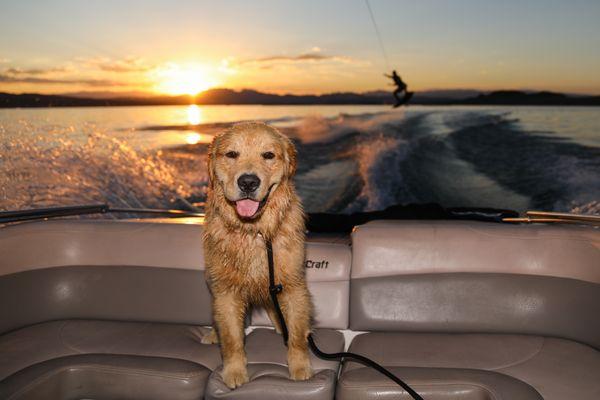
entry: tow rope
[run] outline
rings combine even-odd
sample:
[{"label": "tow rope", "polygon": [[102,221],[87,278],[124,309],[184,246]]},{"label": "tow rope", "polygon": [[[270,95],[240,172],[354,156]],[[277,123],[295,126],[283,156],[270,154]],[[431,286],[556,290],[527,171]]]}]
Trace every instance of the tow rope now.
[{"label": "tow rope", "polygon": [[[310,349],[317,357],[326,360],[336,360],[343,361],[343,359],[349,359],[372,368],[391,379],[406,391],[415,400],[424,400],[420,395],[407,384],[384,367],[372,360],[364,356],[357,354],[348,352],[330,353],[325,353],[318,348],[311,334],[309,334],[307,338]],[[280,325],[284,342],[287,348],[289,335],[286,323],[278,301],[278,296],[284,289],[282,285],[275,283],[274,272],[274,264],[272,244],[271,240],[265,239],[267,255],[269,275],[269,291]]]},{"label": "tow rope", "polygon": [[375,31],[380,47],[386,67],[386,71],[390,69],[390,64],[387,52],[382,39],[380,31],[373,13],[372,9],[370,5],[369,0],[365,0],[365,2]]}]

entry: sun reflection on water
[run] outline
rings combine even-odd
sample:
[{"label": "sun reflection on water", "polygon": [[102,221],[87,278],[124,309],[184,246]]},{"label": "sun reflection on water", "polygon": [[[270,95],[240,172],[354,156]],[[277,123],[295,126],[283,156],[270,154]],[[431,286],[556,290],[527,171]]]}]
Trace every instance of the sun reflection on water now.
[{"label": "sun reflection on water", "polygon": [[202,120],[202,115],[200,107],[196,105],[189,105],[187,109],[187,115],[188,123],[191,125],[199,125]]},{"label": "sun reflection on water", "polygon": [[196,144],[202,141],[203,138],[201,134],[196,132],[191,132],[193,133],[188,133],[185,138],[186,143],[191,145]]}]

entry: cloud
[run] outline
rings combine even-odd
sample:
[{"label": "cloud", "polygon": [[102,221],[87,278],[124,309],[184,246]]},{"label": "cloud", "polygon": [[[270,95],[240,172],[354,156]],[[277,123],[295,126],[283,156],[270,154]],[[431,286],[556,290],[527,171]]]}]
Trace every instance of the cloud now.
[{"label": "cloud", "polygon": [[128,83],[101,79],[74,79],[42,78],[30,76],[15,76],[4,73],[0,73],[0,82],[5,83],[18,83],[41,84],[51,84],[74,85],[80,85],[94,87],[108,87],[131,86]]},{"label": "cloud", "polygon": [[[22,83],[40,85],[75,85],[91,87],[114,87],[139,86],[139,83],[126,82],[116,79],[105,79],[108,73],[145,72],[155,67],[147,65],[141,58],[129,57],[117,60],[97,57],[98,58],[78,58],[71,62],[61,66],[55,66],[40,68],[29,68],[13,67],[0,69],[0,83],[13,84]],[[92,79],[88,76],[98,76]]]},{"label": "cloud", "polygon": [[32,75],[43,75],[47,74],[64,72],[68,71],[66,67],[56,67],[54,68],[44,68],[46,69],[40,68],[25,69],[17,68],[9,68],[4,70],[3,73],[4,74],[15,76]]},{"label": "cloud", "polygon": [[84,60],[82,61],[87,65],[105,72],[123,73],[140,72],[145,72],[155,68],[155,66],[147,64],[143,59],[135,57],[129,57],[119,60],[114,60],[107,58],[96,58]]},{"label": "cloud", "polygon": [[358,63],[357,61],[347,57],[322,54],[319,50],[313,49],[313,52],[290,56],[280,55],[272,56],[243,60],[236,63],[239,65],[256,65],[260,67],[270,66],[274,64],[284,64],[307,63],[332,62],[349,63]]}]

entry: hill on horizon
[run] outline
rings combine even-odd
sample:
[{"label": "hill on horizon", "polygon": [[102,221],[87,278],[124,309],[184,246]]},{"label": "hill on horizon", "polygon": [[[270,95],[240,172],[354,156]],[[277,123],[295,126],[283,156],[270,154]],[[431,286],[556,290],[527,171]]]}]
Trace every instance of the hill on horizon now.
[{"label": "hill on horizon", "polygon": [[[85,93],[75,93],[68,95],[47,95],[32,93],[17,94],[0,92],[0,108],[65,107],[118,106],[181,105],[197,104],[202,105],[242,105],[246,104],[277,105],[379,105],[394,104],[394,99],[390,91],[374,91],[362,93],[344,92],[315,95],[272,94],[249,89],[236,90],[220,88],[205,91],[194,97],[186,95],[176,96],[153,95],[141,96],[136,93],[126,93],[110,97],[109,92],[94,92],[99,97],[86,97]],[[600,105],[600,96],[589,96],[558,93],[546,91],[535,92],[514,90],[504,90],[488,92],[465,89],[455,90],[432,90],[415,93],[411,104],[426,105],[550,105],[573,106],[577,105],[594,106]]]}]

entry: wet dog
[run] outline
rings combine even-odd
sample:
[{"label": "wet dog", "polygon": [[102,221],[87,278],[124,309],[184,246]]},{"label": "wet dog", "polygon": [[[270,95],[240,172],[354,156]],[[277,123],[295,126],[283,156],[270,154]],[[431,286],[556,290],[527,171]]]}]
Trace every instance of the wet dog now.
[{"label": "wet dog", "polygon": [[275,280],[283,285],[284,289],[278,297],[289,332],[288,351],[287,357],[290,377],[295,380],[309,379],[312,375],[307,346],[312,307],[305,279],[304,258],[305,220],[303,210],[292,181],[296,168],[296,151],[292,142],[274,128],[262,123],[239,123],[215,137],[209,149],[208,159],[209,185],[204,232],[204,244],[207,278],[213,297],[214,330],[202,340],[206,343],[220,343],[223,365],[222,377],[227,387],[234,388],[248,382],[244,344],[244,322],[246,313],[253,304],[264,307],[278,332],[279,324],[269,296],[269,284],[265,240],[272,240],[275,269]]}]

